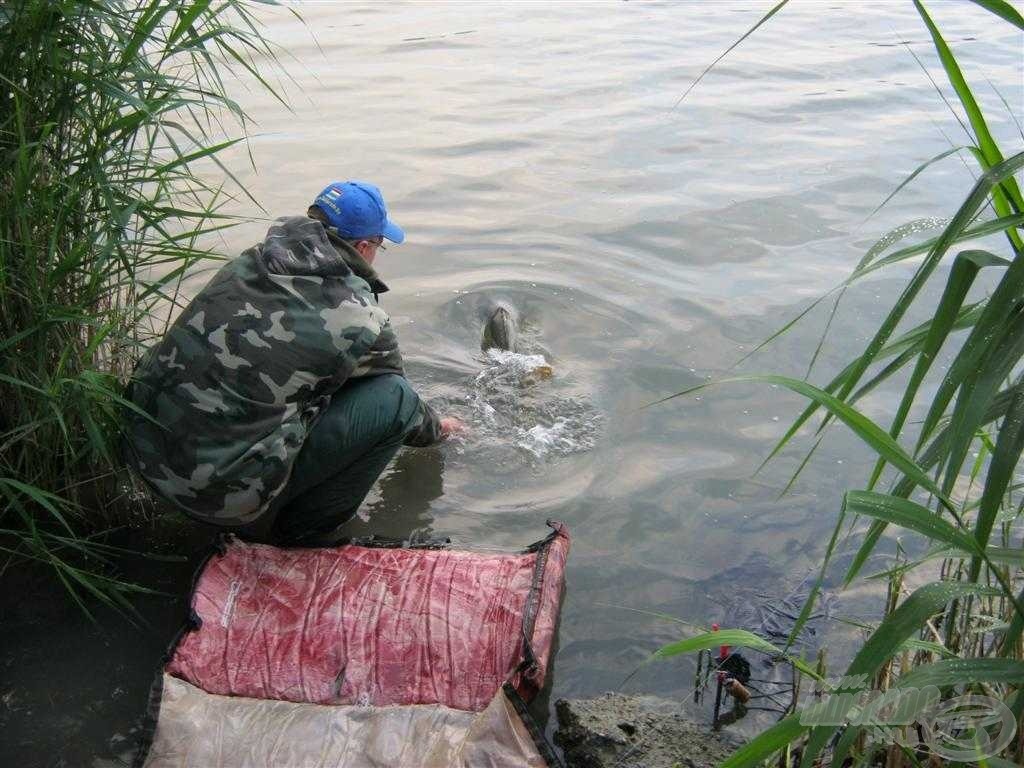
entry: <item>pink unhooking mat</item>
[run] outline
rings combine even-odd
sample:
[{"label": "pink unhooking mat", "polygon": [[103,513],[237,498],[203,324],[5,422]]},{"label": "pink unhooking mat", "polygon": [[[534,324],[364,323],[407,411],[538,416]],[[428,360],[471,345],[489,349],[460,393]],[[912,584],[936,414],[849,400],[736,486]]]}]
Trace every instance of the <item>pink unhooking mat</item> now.
[{"label": "pink unhooking mat", "polygon": [[257,766],[548,766],[558,761],[530,719],[524,704],[542,687],[554,639],[570,539],[563,525],[551,522],[552,534],[516,555],[433,549],[347,546],[319,549],[283,549],[226,538],[223,549],[202,568],[193,592],[191,628],[180,637],[154,689],[151,727],[136,764],[147,768]]}]

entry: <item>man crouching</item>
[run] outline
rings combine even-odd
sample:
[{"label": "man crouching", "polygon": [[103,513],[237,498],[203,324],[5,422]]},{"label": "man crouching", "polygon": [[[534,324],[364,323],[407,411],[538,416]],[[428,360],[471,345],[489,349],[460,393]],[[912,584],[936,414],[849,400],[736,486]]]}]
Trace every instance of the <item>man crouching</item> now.
[{"label": "man crouching", "polygon": [[264,240],[225,265],[180,314],[161,341],[148,350],[135,369],[128,396],[139,410],[127,412],[126,453],[130,464],[157,494],[194,518],[221,525],[270,531],[270,540],[283,544],[321,543],[355,513],[374,482],[402,444],[426,447],[463,428],[456,419],[440,419],[408,383],[389,316],[377,305],[377,295],[388,290],[372,266],[384,239],[401,244],[405,233],[390,220],[378,187],[354,181],[329,185],[315,200],[307,215],[277,219]]}]

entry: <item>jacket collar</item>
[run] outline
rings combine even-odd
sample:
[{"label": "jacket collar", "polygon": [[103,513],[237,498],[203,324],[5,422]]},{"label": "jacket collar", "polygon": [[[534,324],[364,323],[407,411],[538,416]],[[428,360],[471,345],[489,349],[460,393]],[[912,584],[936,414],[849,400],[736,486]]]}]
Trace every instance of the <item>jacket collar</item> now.
[{"label": "jacket collar", "polygon": [[335,229],[324,227],[330,242],[342,257],[350,269],[359,277],[365,280],[369,285],[372,292],[376,294],[387,292],[389,288],[380,278],[372,266],[347,242],[339,237]]}]

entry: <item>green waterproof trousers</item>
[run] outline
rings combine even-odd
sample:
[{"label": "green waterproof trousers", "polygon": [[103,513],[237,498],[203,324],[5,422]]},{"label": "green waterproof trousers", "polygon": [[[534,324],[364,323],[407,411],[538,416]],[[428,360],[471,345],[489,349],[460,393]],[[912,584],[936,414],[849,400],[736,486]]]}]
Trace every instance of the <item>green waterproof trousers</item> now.
[{"label": "green waterproof trousers", "polygon": [[332,397],[331,402],[312,427],[296,459],[288,483],[275,500],[272,509],[276,512],[270,538],[277,544],[320,543],[340,525],[353,517],[372,486],[409,434],[421,421],[418,396],[404,377],[393,373],[351,380]]}]

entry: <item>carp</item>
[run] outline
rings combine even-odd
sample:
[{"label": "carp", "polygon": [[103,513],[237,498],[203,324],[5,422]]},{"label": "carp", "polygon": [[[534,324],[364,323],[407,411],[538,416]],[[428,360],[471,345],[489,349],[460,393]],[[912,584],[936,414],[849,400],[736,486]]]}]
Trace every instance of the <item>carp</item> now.
[{"label": "carp", "polygon": [[[518,354],[518,319],[514,310],[507,305],[499,304],[492,312],[484,326],[481,347],[483,351],[496,350]],[[553,372],[551,365],[545,362],[542,357],[520,355],[522,359],[533,364],[523,376],[521,383],[532,384],[538,381],[552,378]],[[533,362],[535,357],[538,362]]]},{"label": "carp", "polygon": [[518,331],[516,317],[512,310],[507,306],[499,305],[491,314],[484,327],[481,347],[483,351],[494,348],[512,352],[516,351]]}]

